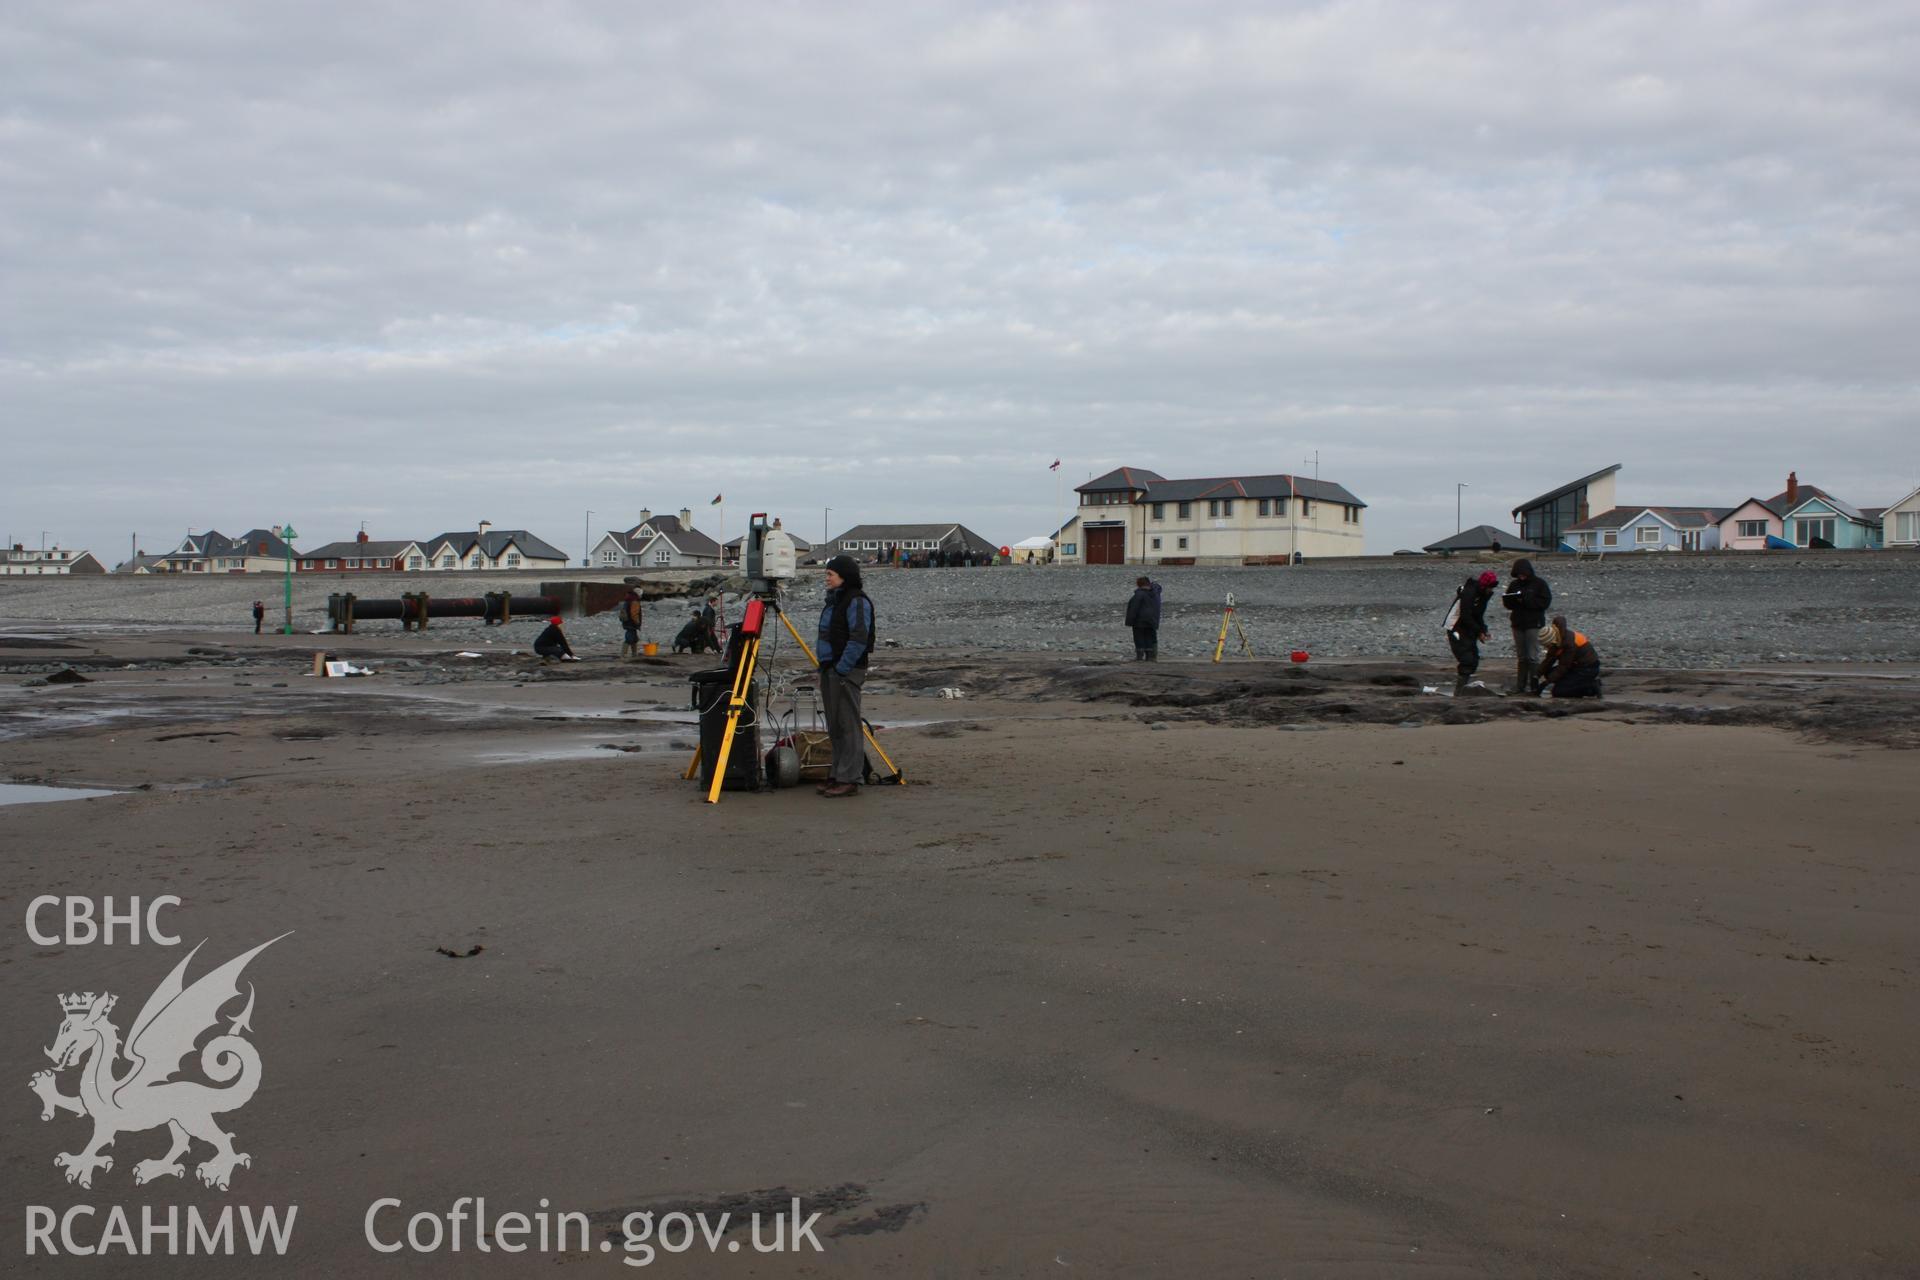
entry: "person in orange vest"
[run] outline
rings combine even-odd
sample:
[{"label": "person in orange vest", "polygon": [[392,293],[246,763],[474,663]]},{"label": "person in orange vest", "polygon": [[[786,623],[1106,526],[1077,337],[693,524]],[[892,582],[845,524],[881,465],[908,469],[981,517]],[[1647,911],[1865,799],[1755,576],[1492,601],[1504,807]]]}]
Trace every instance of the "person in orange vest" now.
[{"label": "person in orange vest", "polygon": [[1600,697],[1602,692],[1600,682],[1601,664],[1596,650],[1587,636],[1572,629],[1563,616],[1556,616],[1538,633],[1543,654],[1539,677],[1540,693],[1558,698]]}]

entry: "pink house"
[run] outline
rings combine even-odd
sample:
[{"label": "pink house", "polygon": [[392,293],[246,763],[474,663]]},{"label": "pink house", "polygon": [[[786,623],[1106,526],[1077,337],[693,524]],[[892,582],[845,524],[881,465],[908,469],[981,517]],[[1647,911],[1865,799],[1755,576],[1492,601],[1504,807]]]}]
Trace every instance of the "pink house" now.
[{"label": "pink house", "polygon": [[1786,490],[1768,499],[1750,498],[1730,511],[1719,523],[1719,545],[1722,550],[1765,550],[1768,537],[1786,540],[1785,516],[1809,497],[1829,498],[1825,491],[1813,486],[1802,486],[1797,479],[1797,473],[1789,473]]}]

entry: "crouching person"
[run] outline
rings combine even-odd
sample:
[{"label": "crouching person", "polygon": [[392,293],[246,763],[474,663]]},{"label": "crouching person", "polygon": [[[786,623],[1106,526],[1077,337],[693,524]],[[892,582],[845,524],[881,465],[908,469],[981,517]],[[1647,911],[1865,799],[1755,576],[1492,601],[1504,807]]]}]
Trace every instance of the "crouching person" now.
[{"label": "crouching person", "polygon": [[1541,692],[1559,698],[1600,697],[1602,692],[1600,683],[1601,665],[1597,652],[1588,637],[1569,627],[1564,616],[1556,616],[1539,634],[1543,658],[1539,676]]},{"label": "crouching person", "polygon": [[563,630],[563,619],[556,614],[550,618],[547,626],[534,641],[534,652],[546,663],[557,661],[577,661]]}]

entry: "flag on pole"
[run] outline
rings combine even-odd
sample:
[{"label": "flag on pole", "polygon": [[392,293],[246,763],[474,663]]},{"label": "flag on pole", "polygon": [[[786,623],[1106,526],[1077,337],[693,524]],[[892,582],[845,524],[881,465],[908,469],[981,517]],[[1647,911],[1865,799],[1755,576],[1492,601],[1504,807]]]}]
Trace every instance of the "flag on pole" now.
[{"label": "flag on pole", "polygon": [[1048,469],[1051,471],[1057,471],[1061,465],[1061,460],[1055,459]]},{"label": "flag on pole", "polygon": [[715,498],[711,500],[710,505],[719,505],[722,501],[723,494],[716,494]]}]

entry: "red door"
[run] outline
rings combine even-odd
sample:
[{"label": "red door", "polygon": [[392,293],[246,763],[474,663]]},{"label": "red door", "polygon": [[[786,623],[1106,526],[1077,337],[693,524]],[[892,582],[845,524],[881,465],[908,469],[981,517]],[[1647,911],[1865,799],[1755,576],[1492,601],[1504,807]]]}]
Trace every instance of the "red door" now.
[{"label": "red door", "polygon": [[1124,526],[1088,527],[1087,563],[1091,565],[1116,565],[1125,563],[1125,531]]}]

